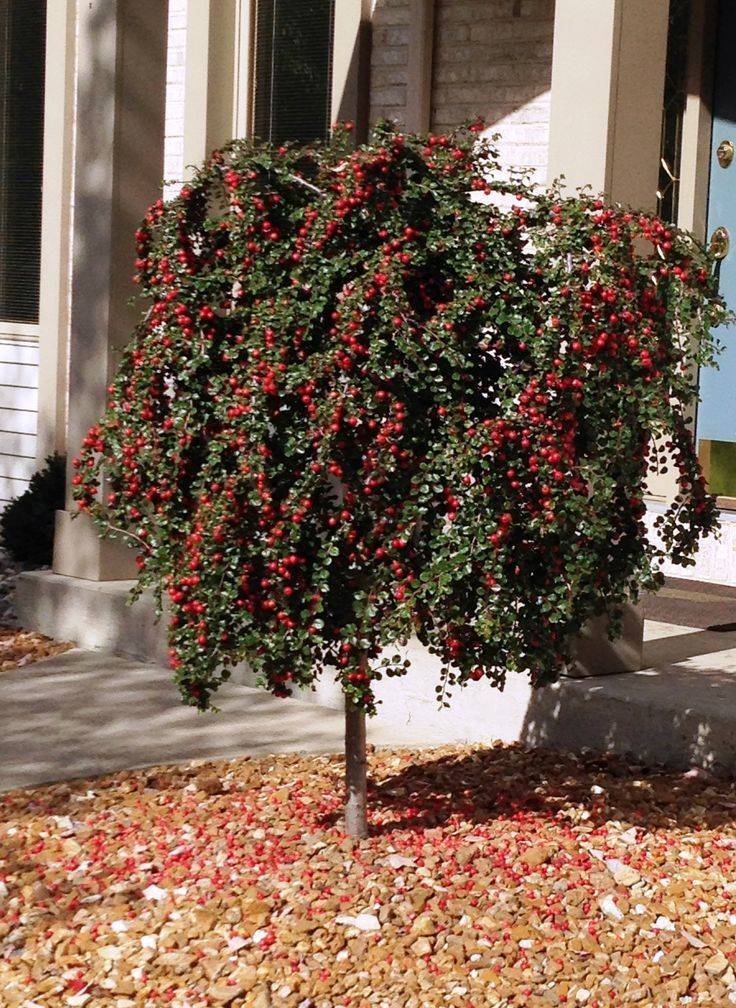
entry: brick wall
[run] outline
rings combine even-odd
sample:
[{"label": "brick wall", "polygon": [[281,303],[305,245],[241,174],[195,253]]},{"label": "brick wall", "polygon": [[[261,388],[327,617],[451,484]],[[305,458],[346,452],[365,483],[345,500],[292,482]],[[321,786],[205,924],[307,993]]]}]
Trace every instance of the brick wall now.
[{"label": "brick wall", "polygon": [[373,41],[371,63],[371,88],[370,117],[372,124],[383,117],[403,124],[406,107],[409,7],[408,0],[373,0]]},{"label": "brick wall", "polygon": [[533,168],[540,181],[544,181],[547,163],[554,8],[554,0],[437,0],[433,72],[432,127],[441,130],[480,114],[492,128],[490,132],[500,132],[499,153],[503,164]]},{"label": "brick wall", "polygon": [[[431,127],[441,131],[480,115],[490,124],[490,132],[500,132],[499,154],[504,165],[532,168],[540,182],[545,179],[547,162],[554,8],[554,0],[436,0]],[[406,69],[410,10],[406,0],[374,0],[371,93],[371,122],[383,116],[403,123],[406,104]]]}]

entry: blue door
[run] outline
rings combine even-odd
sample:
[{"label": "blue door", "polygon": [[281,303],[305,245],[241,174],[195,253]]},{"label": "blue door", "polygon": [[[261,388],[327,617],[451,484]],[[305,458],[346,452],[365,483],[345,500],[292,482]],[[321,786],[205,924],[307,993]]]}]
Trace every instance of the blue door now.
[{"label": "blue door", "polygon": [[[716,52],[708,220],[708,234],[715,235],[725,253],[730,239],[730,249],[719,264],[721,292],[732,309],[736,306],[736,128],[736,1],[721,0],[719,7]],[[736,326],[718,330],[718,336],[725,348],[719,359],[719,370],[710,368],[701,370],[700,385],[701,402],[698,412],[696,431],[700,456],[712,491],[722,497],[724,506],[736,507]]]}]

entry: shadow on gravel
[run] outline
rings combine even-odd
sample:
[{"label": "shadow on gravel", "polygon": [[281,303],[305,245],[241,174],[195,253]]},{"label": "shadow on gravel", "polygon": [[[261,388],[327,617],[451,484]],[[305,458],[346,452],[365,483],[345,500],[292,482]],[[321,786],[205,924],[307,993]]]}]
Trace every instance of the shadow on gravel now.
[{"label": "shadow on gravel", "polygon": [[[443,826],[451,821],[479,823],[499,819],[530,816],[587,822],[593,828],[613,819],[649,830],[674,827],[690,829],[715,828],[736,822],[736,783],[728,779],[711,777],[707,772],[644,767],[615,755],[584,753],[579,755],[501,745],[493,748],[431,758],[429,751],[396,775],[371,781],[369,798],[374,834],[401,829],[423,830]],[[337,815],[328,822],[336,825]]]}]

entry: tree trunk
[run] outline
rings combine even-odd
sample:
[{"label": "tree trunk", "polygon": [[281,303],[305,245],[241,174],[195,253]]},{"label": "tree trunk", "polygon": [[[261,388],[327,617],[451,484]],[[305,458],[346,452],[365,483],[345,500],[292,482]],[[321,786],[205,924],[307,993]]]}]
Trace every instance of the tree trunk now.
[{"label": "tree trunk", "polygon": [[367,815],[367,768],[366,745],[366,718],[364,710],[357,707],[346,696],[345,701],[345,781],[346,785],[345,828],[347,834],[359,838],[368,837]]}]

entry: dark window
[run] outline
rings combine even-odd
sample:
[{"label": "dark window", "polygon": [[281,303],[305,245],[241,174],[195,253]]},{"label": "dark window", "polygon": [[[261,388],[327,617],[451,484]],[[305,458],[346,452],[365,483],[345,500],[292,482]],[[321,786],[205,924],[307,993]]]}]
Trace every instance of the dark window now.
[{"label": "dark window", "polygon": [[37,323],[39,298],[43,149],[44,83],[46,0],[0,0],[0,319],[28,323]]},{"label": "dark window", "polygon": [[256,0],[254,131],[259,138],[277,143],[291,140],[306,143],[324,139],[328,136],[330,127],[331,75],[334,11],[334,0]]},{"label": "dark window", "polygon": [[657,213],[665,220],[676,223],[678,211],[680,183],[682,136],[684,114],[687,95],[686,78],[688,47],[688,33],[690,13],[690,0],[670,0],[661,144],[659,182],[657,194]]}]

